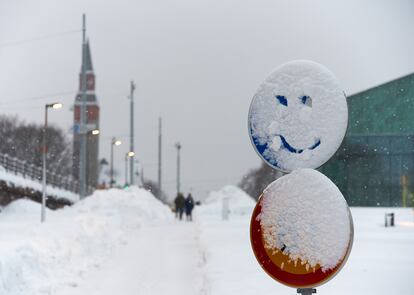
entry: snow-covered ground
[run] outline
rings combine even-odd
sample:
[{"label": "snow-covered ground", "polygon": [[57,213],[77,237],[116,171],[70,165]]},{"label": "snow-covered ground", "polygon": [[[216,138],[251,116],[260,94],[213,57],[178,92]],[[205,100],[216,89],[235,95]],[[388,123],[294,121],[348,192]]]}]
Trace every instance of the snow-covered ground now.
[{"label": "snow-covered ground", "polygon": [[110,295],[117,294],[128,295],[143,294],[148,295],[157,294],[161,295],[168,294],[190,295],[199,294],[203,288],[203,277],[201,273],[199,249],[194,226],[189,223],[172,221],[168,224],[160,224],[143,227],[124,241],[122,246],[115,249],[105,265],[99,265],[97,269],[85,275],[76,287],[67,286],[55,294],[64,295]]},{"label": "snow-covered ground", "polygon": [[[195,223],[175,220],[169,208],[158,201],[148,192],[138,189],[99,191],[90,197],[62,210],[47,211],[46,223],[40,224],[40,208],[38,204],[27,200],[18,200],[2,210],[0,217],[0,294],[17,295],[84,295],[104,295],[118,293],[124,295],[148,294],[155,295],[175,294],[179,295],[262,294],[296,294],[296,290],[281,285],[275,282],[263,272],[255,259],[250,246],[249,233],[249,220],[254,201],[236,187],[229,186],[211,194],[205,205],[195,208]],[[412,209],[352,208],[355,225],[355,240],[353,250],[345,267],[334,279],[318,289],[318,294],[409,294],[414,284],[411,279],[414,268],[414,226]],[[383,228],[384,212],[396,212],[396,228]],[[222,220],[222,199],[229,199],[229,220]]]},{"label": "snow-covered ground", "polygon": [[[4,181],[11,184],[15,186],[19,186],[23,188],[28,188],[39,191],[42,191],[42,185],[41,181],[37,181],[32,179],[26,178],[19,174],[14,174],[10,172],[6,171],[5,167],[0,166],[0,180]],[[77,202],[79,199],[79,195],[73,192],[65,190],[49,185],[47,185],[47,195],[60,199],[60,198],[68,200],[73,203]]]},{"label": "snow-covered ground", "polygon": [[[319,294],[388,294],[411,294],[414,284],[412,277],[414,270],[414,213],[412,209],[390,208],[351,208],[354,220],[355,232],[353,249],[347,263],[340,273],[325,285],[317,288]],[[200,236],[200,242],[204,253],[206,284],[209,288],[209,294],[220,295],[236,294],[240,295],[249,294],[295,294],[296,290],[282,285],[274,281],[263,271],[257,262],[251,249],[249,233],[250,213],[255,204],[252,200],[241,191],[237,192],[236,188],[226,187],[206,200],[207,205],[197,208],[196,220]],[[393,228],[384,228],[384,213],[395,212],[397,226]],[[228,220],[222,220],[221,204],[224,197],[230,198],[230,215]]]},{"label": "snow-covered ground", "polygon": [[[92,196],[75,204],[74,206],[55,211],[47,211],[45,224],[40,224],[40,208],[39,204],[26,200],[18,200],[5,207],[0,214],[0,278],[0,294],[17,295],[44,294],[59,294],[68,288],[75,290],[85,281],[85,277],[98,271],[110,261],[116,252],[126,247],[133,237],[143,232],[147,228],[171,222],[172,216],[169,208],[159,202],[148,191],[132,188],[128,190],[120,190],[98,191]],[[112,269],[114,274],[123,273],[123,269]],[[151,259],[154,253],[146,253],[146,258]],[[136,248],[130,255],[143,249]],[[110,280],[106,276],[103,280]]]}]

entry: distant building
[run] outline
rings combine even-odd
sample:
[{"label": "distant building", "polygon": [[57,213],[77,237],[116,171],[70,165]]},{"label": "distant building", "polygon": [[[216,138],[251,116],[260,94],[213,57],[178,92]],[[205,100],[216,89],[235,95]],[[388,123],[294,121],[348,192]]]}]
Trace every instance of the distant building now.
[{"label": "distant building", "polygon": [[[90,48],[89,39],[86,44],[87,48],[86,53],[86,57],[84,58],[86,67],[87,99],[86,106],[87,104],[87,128],[89,131],[87,135],[86,154],[87,169],[86,170],[86,184],[91,187],[96,188],[98,181],[98,176],[99,164],[98,160],[99,148],[99,135],[92,135],[91,131],[95,129],[99,129],[99,114],[100,110],[95,91],[95,76],[93,68]],[[74,179],[79,180],[79,161],[80,145],[79,147],[80,139],[79,131],[80,121],[80,112],[82,93],[81,91],[82,87],[82,76],[80,72],[79,79],[79,90],[76,96],[74,107],[74,128],[73,151],[73,173]]]},{"label": "distant building", "polygon": [[414,178],[414,74],[412,74],[353,95],[348,98],[349,116],[348,130],[342,145],[333,158],[319,169],[336,183],[346,198],[349,204],[353,206],[413,206]]}]

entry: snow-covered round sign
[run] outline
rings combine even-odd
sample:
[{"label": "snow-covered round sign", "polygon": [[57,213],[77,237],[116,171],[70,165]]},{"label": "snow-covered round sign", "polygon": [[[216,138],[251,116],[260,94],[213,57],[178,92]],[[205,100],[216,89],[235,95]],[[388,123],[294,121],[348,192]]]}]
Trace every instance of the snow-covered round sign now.
[{"label": "snow-covered round sign", "polygon": [[345,95],[334,75],[322,65],[311,61],[298,60],[285,63],[278,68],[261,84],[252,101],[249,112],[249,133],[254,147],[262,159],[273,168],[287,172],[300,168],[317,168],[326,162],[336,151],[342,142],[347,128],[348,114],[346,99]]},{"label": "snow-covered round sign", "polygon": [[265,189],[253,212],[250,230],[252,247],[258,261],[264,270],[274,279],[286,285],[297,288],[308,288],[320,285],[332,278],[344,265],[351,250],[353,239],[353,225],[351,213],[343,196],[335,184],[318,171],[311,169],[299,169],[276,180]]}]

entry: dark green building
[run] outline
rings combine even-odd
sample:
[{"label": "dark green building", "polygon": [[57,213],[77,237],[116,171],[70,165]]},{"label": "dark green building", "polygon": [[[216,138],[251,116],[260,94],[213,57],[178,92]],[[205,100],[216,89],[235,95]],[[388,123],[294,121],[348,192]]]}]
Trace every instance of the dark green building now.
[{"label": "dark green building", "polygon": [[414,178],[414,74],[403,77],[348,97],[349,117],[348,129],[343,143],[333,158],[319,169],[337,184],[351,206],[413,206]]}]

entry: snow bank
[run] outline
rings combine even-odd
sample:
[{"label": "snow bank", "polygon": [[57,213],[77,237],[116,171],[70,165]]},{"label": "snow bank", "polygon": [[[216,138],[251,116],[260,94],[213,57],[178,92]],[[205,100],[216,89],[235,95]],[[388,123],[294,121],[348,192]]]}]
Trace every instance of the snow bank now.
[{"label": "snow bank", "polygon": [[[0,179],[10,184],[24,188],[30,188],[38,191],[42,191],[42,185],[40,181],[36,181],[28,178],[24,178],[23,176],[10,173],[6,171],[4,167],[0,166]],[[47,186],[47,195],[53,197],[60,198],[68,200],[73,203],[77,202],[79,199],[79,195],[70,191],[64,190],[48,185]]]},{"label": "snow bank", "polygon": [[347,126],[348,115],[346,99],[343,91],[334,75],[327,69],[321,65],[310,61],[293,61],[282,65],[275,70],[258,89],[251,103],[249,114],[249,131],[254,147],[263,160],[275,168],[284,171],[290,171],[300,168],[317,168],[327,161],[336,151],[342,142]]},{"label": "snow bank", "polygon": [[256,203],[251,197],[238,187],[232,185],[228,185],[219,190],[211,192],[205,200],[202,205],[196,208],[196,214],[205,215],[217,215],[221,216],[223,207],[223,200],[228,198],[229,206],[229,213],[233,215],[250,215]]},{"label": "snow bank", "polygon": [[8,219],[9,218],[14,215],[19,216],[21,217],[22,215],[29,214],[38,214],[39,212],[39,204],[33,201],[25,199],[19,199],[17,200],[12,202],[4,208],[1,212],[1,216],[8,216]]},{"label": "snow bank", "polygon": [[144,225],[169,223],[172,218],[170,209],[161,203],[149,192],[136,188],[125,190],[114,189],[107,191],[98,191],[91,196],[70,207],[55,211],[46,210],[46,223],[40,225],[40,205],[29,200],[17,200],[5,208],[0,214],[0,238],[2,242],[0,246],[0,293],[12,295],[54,294],[64,286],[76,287],[78,283],[88,271],[98,268],[108,258],[115,248],[128,243],[129,236],[139,234],[140,227]]},{"label": "snow bank", "polygon": [[265,247],[275,251],[283,251],[295,263],[299,260],[308,267],[321,266],[323,271],[335,268],[339,262],[344,259],[353,236],[352,221],[346,201],[337,187],[324,175],[314,169],[299,169],[276,180],[266,188],[260,201],[262,209],[258,217],[262,228]]}]

